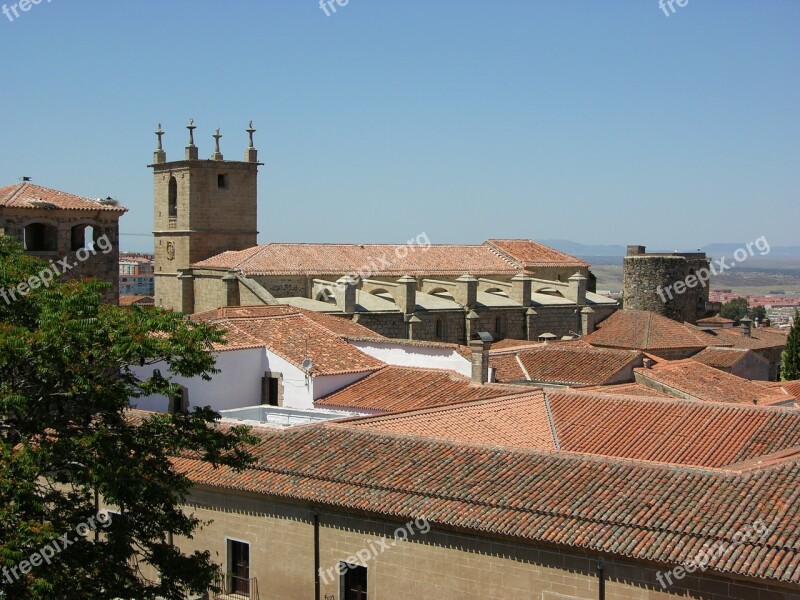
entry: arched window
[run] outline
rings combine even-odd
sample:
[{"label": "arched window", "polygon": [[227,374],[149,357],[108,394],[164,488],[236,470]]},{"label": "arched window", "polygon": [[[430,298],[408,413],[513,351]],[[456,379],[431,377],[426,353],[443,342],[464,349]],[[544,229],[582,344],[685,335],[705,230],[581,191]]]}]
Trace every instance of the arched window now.
[{"label": "arched window", "polygon": [[100,232],[90,225],[81,224],[73,226],[71,230],[71,251],[76,251],[84,248],[89,249],[93,248]]},{"label": "arched window", "polygon": [[53,252],[58,250],[57,236],[57,228],[52,225],[44,223],[31,223],[25,227],[23,243],[25,251]]},{"label": "arched window", "polygon": [[169,218],[176,218],[178,209],[178,191],[176,178],[174,176],[170,178],[168,188],[168,214]]},{"label": "arched window", "polygon": [[436,341],[442,341],[444,336],[444,326],[442,318],[437,318],[435,322],[435,331],[434,336]]}]

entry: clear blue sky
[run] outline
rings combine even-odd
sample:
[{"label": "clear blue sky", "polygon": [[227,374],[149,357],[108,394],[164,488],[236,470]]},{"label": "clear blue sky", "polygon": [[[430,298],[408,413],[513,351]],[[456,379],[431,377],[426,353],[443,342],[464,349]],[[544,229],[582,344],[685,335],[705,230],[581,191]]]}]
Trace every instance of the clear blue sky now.
[{"label": "clear blue sky", "polygon": [[[478,242],[490,237],[563,238],[585,243],[643,243],[653,246],[691,248],[713,242],[745,242],[765,234],[772,245],[800,244],[800,7],[796,0],[692,0],[667,18],[654,0],[458,0],[352,0],[327,18],[316,0],[170,1],[44,0],[12,22],[0,13],[0,53],[4,69],[0,137],[0,186],[28,174],[39,184],[89,196],[115,196],[131,210],[123,219],[123,233],[152,231],[152,177],[147,167],[155,147],[154,126],[162,121],[168,158],[182,157],[188,117],[195,117],[201,157],[211,155],[213,127],[222,127],[225,158],[240,159],[246,144],[245,124],[253,118],[262,167],[259,188],[259,241],[402,241],[425,231],[433,243]],[[148,249],[149,238],[123,237],[123,249]]]}]

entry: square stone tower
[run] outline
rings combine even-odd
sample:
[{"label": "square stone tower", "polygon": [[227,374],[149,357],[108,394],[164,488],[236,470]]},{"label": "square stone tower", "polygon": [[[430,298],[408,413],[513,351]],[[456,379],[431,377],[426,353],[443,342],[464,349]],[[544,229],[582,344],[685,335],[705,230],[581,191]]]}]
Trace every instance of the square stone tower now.
[{"label": "square stone tower", "polygon": [[215,150],[210,159],[199,159],[193,133],[196,126],[191,119],[188,126],[189,140],[183,160],[167,162],[161,139],[164,133],[159,125],[157,133],[158,146],[153,159],[154,188],[155,302],[157,307],[190,313],[194,304],[192,276],[184,273],[192,264],[223,252],[241,250],[257,245],[257,179],[259,163],[253,141],[254,130],[251,122],[247,130],[249,142],[243,161],[224,160],[219,143],[221,136],[218,128],[215,134]]}]

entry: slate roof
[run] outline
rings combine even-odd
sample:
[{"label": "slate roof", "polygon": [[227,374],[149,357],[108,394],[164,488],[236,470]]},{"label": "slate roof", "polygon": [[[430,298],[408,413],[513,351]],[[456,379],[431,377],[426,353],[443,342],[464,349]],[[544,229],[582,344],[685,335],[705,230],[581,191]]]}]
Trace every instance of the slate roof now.
[{"label": "slate roof", "polygon": [[399,366],[389,365],[354,383],[316,401],[315,406],[322,408],[343,408],[387,412],[430,407],[456,403],[472,400],[520,393],[519,386],[488,384],[480,386],[472,385],[469,378],[450,370]]},{"label": "slate roof", "polygon": [[66,210],[99,211],[124,213],[128,210],[117,204],[108,204],[92,199],[44,187],[28,182],[23,182],[0,188],[0,207],[37,209],[46,208]]}]

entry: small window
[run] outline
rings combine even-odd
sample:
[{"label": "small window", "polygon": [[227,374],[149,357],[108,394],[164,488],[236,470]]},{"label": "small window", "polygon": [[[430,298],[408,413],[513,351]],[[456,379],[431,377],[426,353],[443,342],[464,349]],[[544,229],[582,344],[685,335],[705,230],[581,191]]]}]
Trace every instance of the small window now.
[{"label": "small window", "polygon": [[228,187],[228,175],[226,174],[218,174],[217,178],[218,188],[223,189],[227,189]]},{"label": "small window", "polygon": [[248,543],[232,540],[228,540],[228,575],[224,592],[232,594],[243,594],[249,597],[250,589],[250,568],[249,545]]},{"label": "small window", "polygon": [[367,600],[367,568],[363,566],[346,563],[342,563],[340,570],[342,573],[340,597],[344,600]]},{"label": "small window", "polygon": [[437,318],[435,322],[435,331],[434,335],[436,341],[442,341],[444,333],[444,327],[442,318]]}]

